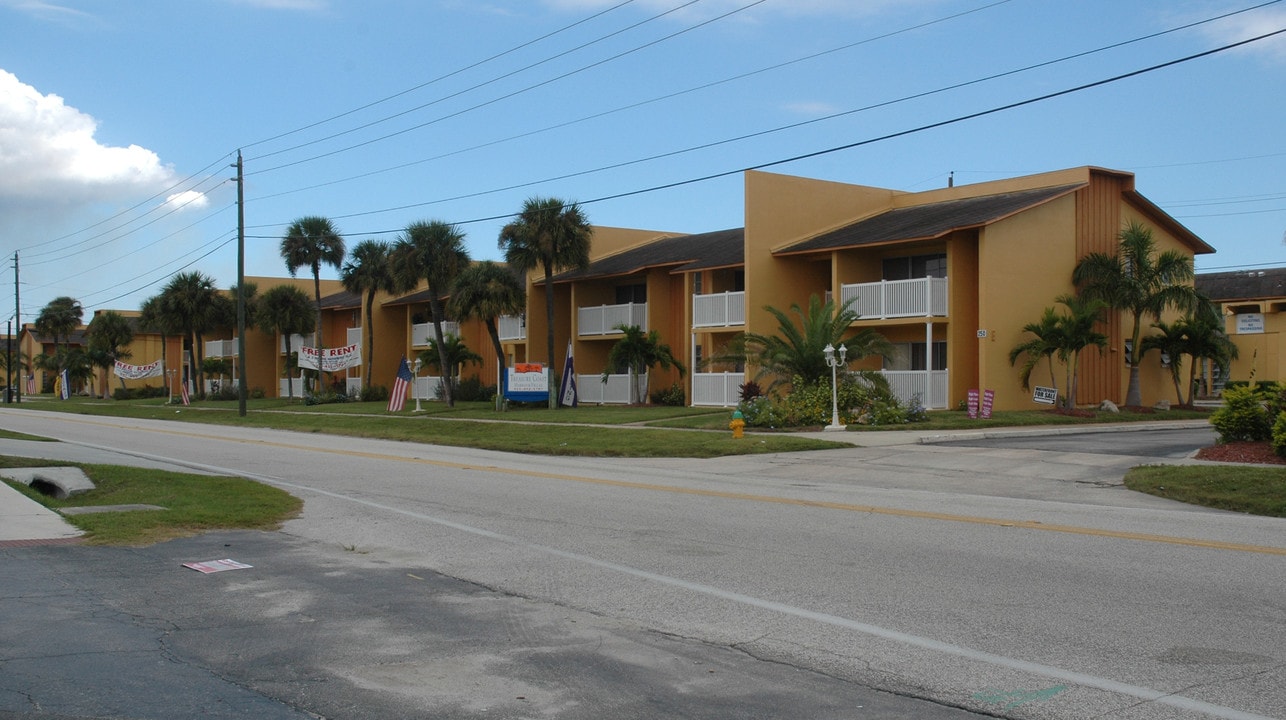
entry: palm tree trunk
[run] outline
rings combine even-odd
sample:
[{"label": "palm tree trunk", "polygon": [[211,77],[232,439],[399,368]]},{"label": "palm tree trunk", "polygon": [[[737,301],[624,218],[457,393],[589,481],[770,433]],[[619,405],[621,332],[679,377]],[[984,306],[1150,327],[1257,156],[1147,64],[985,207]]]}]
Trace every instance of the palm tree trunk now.
[{"label": "palm tree trunk", "polygon": [[285,337],[286,341],[286,372],[288,392],[287,403],[293,401],[293,383],[292,370],[290,367],[290,359],[292,350],[290,336],[288,333]]},{"label": "palm tree trunk", "polygon": [[499,338],[497,324],[494,317],[488,317],[484,322],[496,353],[498,368],[498,372],[501,379],[497,386],[496,401],[496,411],[502,410],[504,406],[502,394],[501,390],[506,369],[506,361],[502,345]]},{"label": "palm tree trunk", "polygon": [[1126,399],[1126,406],[1131,407],[1138,407],[1142,405],[1140,378],[1140,369],[1137,364],[1131,363],[1130,368],[1129,382]]},{"label": "palm tree trunk", "polygon": [[554,344],[555,340],[554,321],[554,289],[552,281],[552,267],[548,263],[544,265],[545,280],[547,329],[546,327],[548,365],[547,369],[548,385],[548,405],[550,409],[556,409],[560,406],[557,404],[554,366]]},{"label": "palm tree trunk", "polygon": [[443,332],[442,333],[443,311],[442,304],[437,289],[430,285],[430,306],[433,322],[440,369],[442,374],[442,392],[443,398],[449,408],[454,407],[454,399],[452,389],[452,368],[448,364]]},{"label": "palm tree trunk", "polygon": [[315,340],[314,345],[317,352],[317,366],[316,385],[313,393],[320,395],[325,385],[322,370],[323,364],[322,360],[324,347],[322,324],[322,315],[320,301],[320,290],[319,267],[315,266],[313,274],[314,278],[315,300]]},{"label": "palm tree trunk", "polygon": [[366,344],[364,361],[365,369],[364,387],[369,387],[371,383],[371,377],[373,362],[373,304],[376,293],[376,287],[368,291],[365,313],[365,325],[363,334],[365,337],[365,344]]}]

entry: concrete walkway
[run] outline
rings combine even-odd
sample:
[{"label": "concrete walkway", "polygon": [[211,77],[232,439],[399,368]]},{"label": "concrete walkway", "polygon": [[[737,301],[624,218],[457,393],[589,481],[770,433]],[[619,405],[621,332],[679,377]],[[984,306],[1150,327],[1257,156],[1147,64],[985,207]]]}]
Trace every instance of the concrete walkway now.
[{"label": "concrete walkway", "polygon": [[[1130,432],[1208,427],[1205,420],[1188,421],[1150,422],[1050,427],[997,428],[972,431],[926,431],[916,430],[794,433],[795,436],[849,443],[857,447],[885,447],[982,439]],[[0,481],[0,546],[75,542],[82,533],[65,520],[62,514],[49,509],[24,495],[6,483]],[[14,456],[91,463],[149,467],[192,473],[191,468],[154,462],[130,455],[64,442],[42,442],[0,439],[0,454]]]}]

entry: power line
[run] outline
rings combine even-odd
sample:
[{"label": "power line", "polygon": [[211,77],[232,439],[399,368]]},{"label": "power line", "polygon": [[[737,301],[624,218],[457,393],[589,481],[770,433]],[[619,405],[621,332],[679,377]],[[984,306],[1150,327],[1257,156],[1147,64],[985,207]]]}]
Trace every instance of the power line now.
[{"label": "power line", "polygon": [[[749,3],[715,17],[601,60],[580,67],[576,69],[449,114],[391,133],[332,151],[256,171],[246,175],[259,175],[326,158],[396,137],[497,103],[609,63],[632,54],[667,41],[763,3],[768,0],[755,0]],[[700,0],[691,0],[689,4]]]},{"label": "power line", "polygon": [[390,101],[454,76],[466,72],[535,44],[607,14],[626,5],[631,4],[635,0],[624,0],[597,13],[488,57],[393,94],[358,107],[286,132],[244,145],[244,148],[253,147],[287,137],[334,121]]}]

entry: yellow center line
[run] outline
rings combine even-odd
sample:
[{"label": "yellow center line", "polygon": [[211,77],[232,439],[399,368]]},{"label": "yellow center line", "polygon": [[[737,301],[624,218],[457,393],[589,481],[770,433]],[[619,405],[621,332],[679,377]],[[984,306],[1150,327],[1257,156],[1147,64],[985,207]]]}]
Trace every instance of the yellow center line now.
[{"label": "yellow center line", "polygon": [[[474,464],[300,445],[263,440],[231,438],[201,433],[172,430],[146,429],[151,432],[189,438],[215,440],[276,448],[317,452],[353,457],[410,463],[465,470],[480,470],[500,474],[574,482],[594,485],[752,502],[816,508],[877,515],[1031,530],[1239,552],[1286,556],[1286,547],[1277,547],[1057,524],[1049,524],[1031,520],[1017,520],[868,505],[804,499],[616,480]],[[123,426],[99,421],[71,419],[66,421],[109,427]]]}]

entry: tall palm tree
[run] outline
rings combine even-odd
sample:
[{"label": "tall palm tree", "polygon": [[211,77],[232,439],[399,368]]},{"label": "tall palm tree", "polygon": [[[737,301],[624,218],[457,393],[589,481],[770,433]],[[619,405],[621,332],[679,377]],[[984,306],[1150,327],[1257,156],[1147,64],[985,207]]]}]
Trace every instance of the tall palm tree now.
[{"label": "tall palm tree", "polygon": [[[444,353],[445,348],[442,324],[445,320],[445,309],[441,297],[448,293],[456,276],[470,264],[469,256],[464,245],[464,234],[454,225],[437,220],[415,222],[408,226],[398,240],[393,251],[394,272],[404,285],[423,278],[428,283],[429,302],[434,328],[434,340],[439,350],[440,367],[449,369],[448,360]],[[443,397],[449,407],[454,407],[454,397],[449,383],[443,382]]]},{"label": "tall palm tree", "polygon": [[665,370],[676,367],[682,377],[687,371],[682,363],[674,357],[668,344],[662,343],[659,332],[655,330],[643,331],[639,326],[622,324],[614,327],[622,333],[622,337],[612,346],[607,357],[602,379],[605,383],[613,368],[626,366],[630,375],[632,389],[637,392],[638,402],[645,403],[648,398],[648,372],[652,366],[660,365]]},{"label": "tall palm tree", "polygon": [[1176,250],[1158,251],[1151,229],[1133,220],[1119,235],[1120,244],[1117,254],[1093,253],[1081,259],[1074,268],[1073,280],[1084,297],[1105,301],[1110,308],[1129,312],[1132,318],[1131,344],[1129,350],[1130,375],[1125,405],[1138,406],[1142,404],[1139,370],[1143,352],[1141,339],[1144,316],[1151,317],[1155,323],[1161,321],[1161,314],[1170,308],[1188,312],[1200,302],[1197,292],[1190,283],[1194,276],[1192,258]]},{"label": "tall palm tree", "polygon": [[544,274],[546,321],[546,345],[549,373],[549,408],[558,408],[554,368],[555,350],[553,274],[563,269],[584,269],[588,267],[590,247],[593,231],[585,214],[576,203],[553,198],[534,197],[527,200],[517,218],[502,229],[499,236],[499,245],[508,263],[524,273],[539,266]]},{"label": "tall palm tree", "polygon": [[[852,309],[853,299],[837,307],[832,299],[824,301],[817,295],[812,294],[806,311],[797,304],[791,304],[790,313],[799,319],[798,323],[784,311],[770,306],[764,308],[778,320],[777,334],[743,333],[733,342],[728,355],[712,358],[711,362],[735,360],[752,362],[759,367],[757,378],[767,375],[775,376],[769,388],[777,387],[797,377],[808,383],[830,378],[831,370],[825,359],[824,347],[846,345],[849,363],[874,355],[891,356],[895,350],[885,337],[869,327],[844,338],[852,323],[860,316]],[[860,373],[867,382],[886,387],[888,382],[880,374],[867,371]]]},{"label": "tall palm tree", "polygon": [[320,384],[322,377],[320,368],[324,347],[320,286],[320,271],[323,264],[339,269],[344,261],[345,251],[345,242],[328,218],[316,216],[308,216],[297,220],[290,225],[280,243],[280,253],[291,276],[295,277],[300,268],[309,268],[314,281],[315,323],[315,344],[319,357],[318,380]]},{"label": "tall palm tree", "polygon": [[1009,361],[1012,367],[1019,357],[1025,356],[1025,361],[1020,370],[1020,381],[1024,390],[1030,389],[1030,376],[1041,359],[1048,361],[1051,385],[1056,391],[1058,386],[1054,370],[1054,355],[1058,352],[1060,340],[1058,336],[1062,329],[1059,317],[1053,307],[1046,307],[1040,321],[1026,324],[1023,328],[1023,332],[1030,333],[1033,337],[1013,348],[1009,355]]},{"label": "tall palm tree", "polygon": [[183,338],[183,346],[190,363],[189,374],[195,377],[198,393],[204,387],[203,380],[202,362],[204,333],[215,328],[225,317],[221,294],[217,289],[212,278],[198,271],[175,274],[164,287],[159,296],[158,310],[166,326],[178,328]]},{"label": "tall palm tree", "polygon": [[1182,370],[1182,358],[1187,352],[1188,343],[1186,323],[1183,318],[1172,323],[1160,322],[1153,323],[1152,327],[1157,332],[1142,339],[1142,352],[1145,356],[1149,351],[1157,350],[1167,362],[1176,395],[1176,404],[1184,404],[1184,397],[1181,386]]},{"label": "tall palm tree", "polygon": [[[88,328],[88,339],[91,362],[104,370],[103,396],[105,400],[110,397],[110,386],[106,379],[107,373],[111,371],[117,360],[129,358],[130,354],[125,348],[133,341],[134,334],[129,322],[126,318],[116,311],[109,310],[97,315],[91,322]],[[121,387],[125,388],[124,379],[120,378]]]},{"label": "tall palm tree", "polygon": [[83,308],[79,301],[67,296],[61,296],[55,298],[42,308],[35,321],[35,328],[38,334],[53,338],[55,360],[52,364],[55,373],[67,368],[66,359],[59,352],[59,340],[63,339],[69,347],[71,333],[80,325],[83,315]]},{"label": "tall palm tree", "polygon": [[[483,261],[461,271],[453,284],[447,312],[458,321],[473,318],[479,319],[484,323],[494,348],[502,378],[506,368],[506,360],[497,327],[497,318],[507,315],[518,315],[525,310],[525,288],[522,280],[507,267],[491,261]],[[498,391],[496,401],[498,409],[504,406],[501,395]]]},{"label": "tall palm tree", "polygon": [[390,260],[391,246],[385,242],[367,239],[360,242],[353,247],[348,260],[340,270],[340,278],[346,290],[354,293],[365,294],[364,309],[365,307],[363,334],[364,339],[363,360],[365,367],[363,386],[370,387],[373,362],[374,331],[373,320],[373,303],[378,292],[398,292],[400,288],[395,278]]},{"label": "tall palm tree", "polygon": [[1187,341],[1186,351],[1192,359],[1189,369],[1188,387],[1190,392],[1183,405],[1192,406],[1197,370],[1201,360],[1210,360],[1217,368],[1226,371],[1232,361],[1239,357],[1238,346],[1226,335],[1222,317],[1218,315],[1196,314],[1186,320],[1185,332]]},{"label": "tall palm tree", "polygon": [[1068,391],[1064,401],[1064,410],[1074,410],[1077,395],[1079,358],[1084,349],[1091,346],[1097,347],[1100,351],[1108,345],[1108,337],[1094,329],[1096,324],[1101,321],[1103,312],[1110,306],[1102,300],[1071,295],[1062,295],[1055,300],[1065,306],[1066,314],[1059,316],[1055,334],[1057,355],[1066,367],[1066,385]]},{"label": "tall palm tree", "polygon": [[293,398],[293,379],[289,360],[293,351],[290,345],[291,335],[313,333],[316,318],[312,311],[311,303],[305,293],[297,287],[289,285],[278,285],[268,290],[259,297],[256,304],[256,323],[260,330],[274,336],[281,334],[286,340],[288,398]]}]

